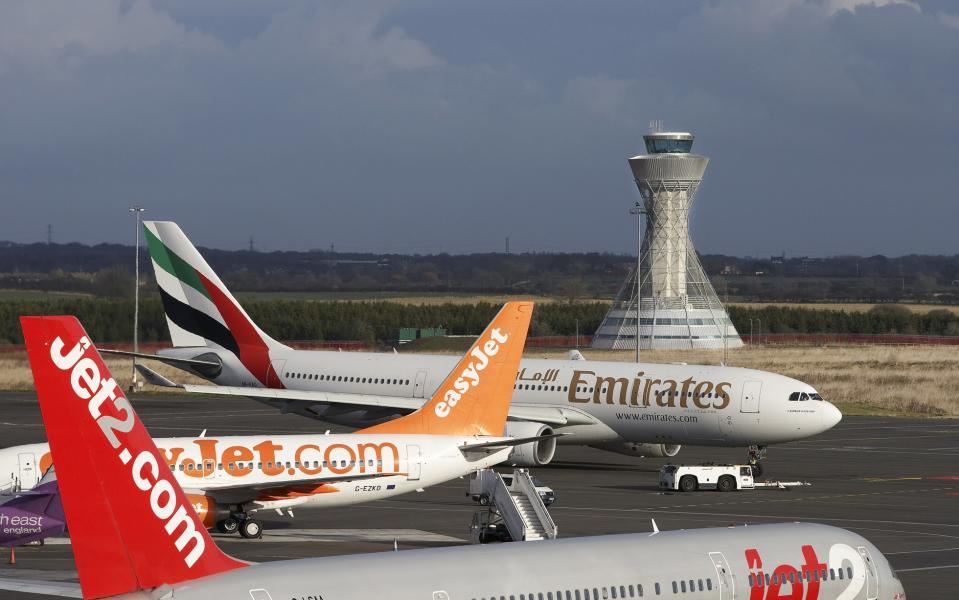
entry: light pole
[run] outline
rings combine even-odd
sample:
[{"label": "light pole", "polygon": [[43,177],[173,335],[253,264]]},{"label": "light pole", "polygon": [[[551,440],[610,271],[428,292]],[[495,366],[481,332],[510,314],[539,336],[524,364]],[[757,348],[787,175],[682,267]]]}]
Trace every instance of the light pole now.
[{"label": "light pole", "polygon": [[[133,337],[133,350],[134,354],[138,353],[138,307],[139,285],[139,236],[141,215],[146,209],[140,206],[130,206],[129,211],[135,215],[135,295],[134,314]],[[134,355],[132,365],[132,376],[130,388],[131,392],[135,391],[137,386],[136,356]]]},{"label": "light pole", "polygon": [[637,256],[635,280],[636,282],[636,314],[635,359],[638,364],[640,361],[640,345],[641,341],[640,328],[641,292],[641,274],[642,232],[642,216],[644,213],[643,207],[640,201],[635,201],[634,206],[630,208],[630,214],[637,215]]}]

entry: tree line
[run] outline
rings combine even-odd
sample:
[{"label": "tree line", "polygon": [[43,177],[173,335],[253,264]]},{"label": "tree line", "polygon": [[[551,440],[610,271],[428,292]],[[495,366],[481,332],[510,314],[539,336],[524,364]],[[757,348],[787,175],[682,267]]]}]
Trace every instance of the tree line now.
[{"label": "tree line", "polygon": [[[278,340],[340,341],[357,340],[372,343],[393,343],[401,327],[444,327],[450,335],[479,335],[500,308],[500,304],[486,303],[405,304],[382,301],[327,301],[253,300],[244,303],[244,307],[262,329]],[[728,307],[730,317],[741,335],[749,335],[751,319],[756,333],[818,333],[959,335],[959,316],[947,310],[935,310],[919,313],[897,305],[877,305],[868,311],[855,312],[797,307]],[[96,342],[132,342],[133,301],[120,299],[50,298],[39,300],[0,300],[0,343],[21,344],[22,337],[18,319],[19,315],[76,315]],[[609,302],[540,302],[535,309],[530,331],[530,336],[553,336],[592,335],[609,309]],[[139,339],[144,342],[169,341],[164,311],[158,298],[140,300]]]},{"label": "tree line", "polygon": [[[612,298],[620,288],[636,259],[632,255],[604,253],[490,253],[412,255],[334,252],[322,250],[265,252],[200,248],[201,253],[233,291],[348,292],[393,291],[533,294],[572,298]],[[816,302],[906,302],[959,303],[959,256],[910,255],[898,257],[873,256],[799,257],[739,257],[706,254],[699,257],[719,296],[741,301]],[[132,287],[134,248],[116,244],[17,244],[0,241],[0,289],[83,292],[103,297],[129,297]],[[142,251],[140,268],[146,280],[153,276],[148,253]]]},{"label": "tree line", "polygon": [[[328,301],[253,300],[244,302],[244,307],[256,323],[272,337],[279,340],[334,341],[356,340],[373,343],[389,343],[395,340],[401,327],[444,327],[449,335],[479,335],[502,305],[484,302],[473,304],[450,303],[413,305],[382,301]],[[125,300],[77,298],[53,298],[39,301],[12,300],[0,302],[0,343],[21,344],[22,340],[18,317],[22,315],[76,315],[96,342],[132,342],[133,302]],[[598,326],[609,307],[607,302],[538,303],[530,327],[530,336],[573,335],[577,328],[581,335],[591,334]],[[139,325],[139,341],[148,342],[169,340],[165,315],[159,299],[147,299],[140,302]]]},{"label": "tree line", "polygon": [[842,334],[897,334],[947,336],[959,335],[959,315],[944,309],[936,309],[925,312],[914,312],[901,305],[876,305],[869,310],[856,312],[830,309],[825,310],[796,307],[769,306],[760,308],[736,306],[727,307],[730,317],[742,337],[750,334],[750,320],[755,333],[796,334],[831,333]]}]

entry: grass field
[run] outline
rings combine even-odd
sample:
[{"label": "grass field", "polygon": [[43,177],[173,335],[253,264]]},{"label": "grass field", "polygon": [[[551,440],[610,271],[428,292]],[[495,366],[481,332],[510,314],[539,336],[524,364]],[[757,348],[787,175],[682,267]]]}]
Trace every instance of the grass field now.
[{"label": "grass field", "polygon": [[[7,390],[33,390],[33,378],[25,352],[8,352],[0,355],[0,389]],[[132,375],[131,363],[130,359],[114,358],[104,359],[114,377],[124,390],[129,388]],[[153,361],[145,362],[150,368],[179,383],[206,383],[205,381],[172,367]],[[155,388],[151,386],[146,386],[152,391],[163,391],[170,388]]]},{"label": "grass field", "polygon": [[[848,312],[866,312],[876,306],[875,304],[861,303],[745,303],[729,302],[729,306],[736,306],[744,308],[759,309],[770,307],[777,307],[800,308],[810,310],[836,310]],[[923,313],[935,310],[947,310],[955,314],[959,314],[959,306],[951,305],[919,304],[895,304],[906,308],[913,312]]]},{"label": "grass field", "polygon": [[[807,382],[847,414],[869,414],[938,417],[959,417],[959,352],[953,347],[839,346],[835,347],[801,348],[761,347],[730,350],[728,364],[780,373]],[[32,378],[24,352],[0,354],[0,390],[32,390]],[[687,362],[691,364],[718,364],[722,359],[721,351],[647,351],[643,353],[643,362]],[[633,351],[603,351],[586,349],[582,352],[590,360],[632,361]],[[129,360],[111,358],[106,361],[124,389],[128,387],[131,375]],[[177,382],[198,383],[202,381],[174,368],[150,361],[150,367]],[[455,345],[419,349],[432,352],[453,354],[461,352],[458,347],[466,348],[472,341],[468,338],[455,338]],[[564,358],[567,351],[552,349],[530,349],[526,356]]]},{"label": "grass field", "polygon": [[35,290],[0,289],[0,301],[40,301],[55,298],[89,298],[93,295],[79,292],[62,292]]},{"label": "grass field", "polygon": [[480,294],[460,294],[444,293],[440,294],[381,292],[240,292],[236,294],[238,301],[251,300],[325,301],[343,301],[366,302],[381,301],[415,305],[460,304],[473,304],[484,302],[499,304],[511,300],[532,300],[538,303],[547,303],[559,301],[561,299],[543,296]]}]

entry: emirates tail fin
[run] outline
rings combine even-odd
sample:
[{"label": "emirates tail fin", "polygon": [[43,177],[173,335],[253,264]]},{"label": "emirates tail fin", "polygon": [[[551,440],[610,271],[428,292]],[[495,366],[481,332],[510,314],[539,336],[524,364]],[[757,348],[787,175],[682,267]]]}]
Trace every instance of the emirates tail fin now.
[{"label": "emirates tail fin", "polygon": [[273,370],[270,352],[289,349],[262,331],[252,320],[176,223],[161,221],[144,221],[144,231],[167,320],[172,343],[176,347],[205,347],[224,350],[234,354],[256,379],[266,387],[277,387],[279,378]]},{"label": "emirates tail fin", "polygon": [[400,418],[365,429],[361,433],[400,433],[446,435],[480,435],[499,436],[503,435],[513,391],[533,309],[533,302],[509,302],[500,311],[426,404],[415,412]]},{"label": "emirates tail fin", "polygon": [[256,325],[176,223],[165,221],[144,221],[144,232],[162,299],[172,341],[175,347],[218,346],[232,350],[245,343],[261,344],[273,348],[285,347],[267,335]]},{"label": "emirates tail fin", "polygon": [[68,526],[84,598],[101,598],[185,581],[246,566],[219,551],[171,473],[163,454],[159,451],[75,316],[20,318]]}]

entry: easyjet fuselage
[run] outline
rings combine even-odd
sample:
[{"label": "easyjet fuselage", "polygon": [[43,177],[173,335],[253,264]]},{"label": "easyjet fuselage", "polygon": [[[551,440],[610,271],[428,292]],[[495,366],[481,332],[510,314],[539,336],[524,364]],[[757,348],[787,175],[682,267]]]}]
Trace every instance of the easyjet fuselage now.
[{"label": "easyjet fuselage", "polygon": [[323,600],[371,598],[398,600],[576,600],[586,600],[672,597],[697,600],[906,600],[902,585],[880,551],[859,535],[838,528],[809,524],[782,524],[578,538],[550,541],[393,552],[267,563],[175,585],[175,598],[184,600],[226,597],[265,599],[289,598]]},{"label": "easyjet fuselage", "polygon": [[[559,431],[571,434],[558,439],[561,444],[603,444],[623,442],[735,446],[782,443],[813,436],[833,427],[842,415],[830,402],[819,400],[790,400],[790,395],[812,397],[816,390],[801,381],[768,372],[734,367],[539,359],[523,359],[514,386],[512,405],[561,409],[571,425],[554,427]],[[270,350],[273,374],[257,379],[231,353],[210,348],[171,348],[159,354],[189,359],[216,353],[223,365],[219,374],[210,380],[220,385],[263,388],[262,379],[271,387],[300,390],[417,398],[428,398],[455,365],[457,356],[294,350]],[[349,426],[362,426],[395,418],[397,413],[381,408],[369,409],[304,404],[283,409]]]},{"label": "easyjet fuselage", "polygon": [[[401,435],[328,434],[323,435],[230,436],[194,438],[155,438],[180,486],[189,493],[209,495],[218,504],[242,504],[247,512],[266,509],[301,507],[328,507],[348,505],[386,498],[438,484],[499,463],[509,455],[509,448],[465,455],[457,447],[465,444],[494,441],[498,438],[436,435]],[[24,489],[31,488],[52,463],[48,445],[41,443],[0,449],[0,489],[18,485]],[[352,475],[364,478],[333,483],[303,482],[324,477],[340,477]]]}]

